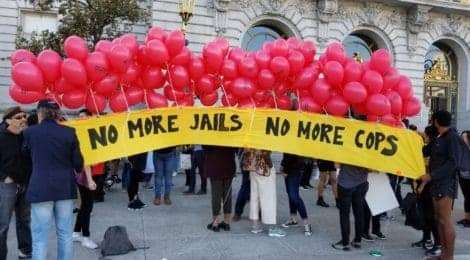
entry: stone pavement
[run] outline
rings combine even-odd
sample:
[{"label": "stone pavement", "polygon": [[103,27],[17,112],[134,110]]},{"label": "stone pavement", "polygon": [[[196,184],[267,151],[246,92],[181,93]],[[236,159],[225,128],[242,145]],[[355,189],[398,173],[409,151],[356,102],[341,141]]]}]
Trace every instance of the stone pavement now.
[{"label": "stone pavement", "polygon": [[[92,239],[100,242],[107,227],[114,225],[126,226],[131,239],[136,247],[149,246],[148,250],[139,250],[123,256],[111,257],[106,259],[140,260],[145,259],[294,259],[318,259],[327,260],[340,259],[357,260],[378,258],[379,259],[422,259],[423,250],[411,248],[409,244],[420,239],[421,233],[403,225],[404,219],[396,209],[391,213],[396,219],[382,221],[382,231],[389,239],[385,241],[363,242],[363,249],[347,252],[337,251],[330,246],[332,242],[338,241],[340,236],[338,211],[335,207],[321,208],[315,205],[314,194],[316,190],[301,191],[312,223],[313,233],[312,237],[304,237],[301,226],[287,230],[288,235],[283,238],[270,238],[266,233],[256,235],[249,232],[250,228],[249,221],[245,218],[232,225],[232,231],[216,233],[207,230],[206,226],[210,220],[210,194],[199,196],[184,196],[180,193],[184,190],[184,174],[174,177],[173,206],[156,206],[152,205],[153,192],[141,189],[142,200],[150,206],[139,212],[127,211],[127,194],[116,185],[106,196],[106,202],[95,204],[91,222]],[[456,259],[470,259],[470,229],[457,226]],[[277,175],[278,189],[278,221],[285,221],[288,216],[288,204],[282,175]],[[74,259],[83,259],[90,260],[99,258],[99,251],[85,249],[75,243],[74,248]],[[13,221],[12,221],[8,239],[9,252],[8,259],[16,259],[16,241]],[[56,251],[55,233],[50,230],[49,259],[55,259]],[[463,214],[463,204],[461,195],[455,204],[454,219],[459,219]],[[241,175],[237,175],[233,186],[234,201],[241,181]],[[367,254],[371,250],[380,250],[384,257],[374,257]],[[325,193],[327,202],[334,204],[329,188]],[[246,206],[244,216],[249,212]]]}]

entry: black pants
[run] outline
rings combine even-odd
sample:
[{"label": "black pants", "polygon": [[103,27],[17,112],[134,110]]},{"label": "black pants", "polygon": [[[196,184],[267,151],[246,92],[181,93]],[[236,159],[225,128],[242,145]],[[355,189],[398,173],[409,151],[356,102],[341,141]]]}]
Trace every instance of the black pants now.
[{"label": "black pants", "polygon": [[310,185],[310,181],[314,165],[313,160],[309,160],[305,163],[305,167],[304,170],[302,174],[301,183],[300,181],[300,186],[306,186]]},{"label": "black pants", "polygon": [[397,175],[387,174],[389,177],[391,186],[394,191],[395,195],[400,206],[401,208],[403,197],[402,199],[401,189],[401,185],[400,185],[403,180],[403,177],[395,176]]},{"label": "black pants", "polygon": [[242,171],[242,180],[240,189],[238,193],[236,202],[235,207],[235,213],[237,216],[241,216],[243,212],[245,204],[250,200],[250,182],[249,171]]},{"label": "black pants", "polygon": [[218,180],[211,179],[212,206],[212,213],[214,217],[220,215],[221,206],[223,205],[223,214],[231,214],[232,210],[232,204],[231,187],[232,179]]},{"label": "black pants", "polygon": [[134,200],[138,193],[139,187],[139,182],[143,179],[143,175],[145,175],[140,171],[132,169],[130,172],[128,185],[127,188],[128,195],[129,201],[130,201]]},{"label": "black pants", "polygon": [[7,239],[10,222],[14,210],[16,219],[16,234],[18,245],[18,249],[25,254],[30,254],[32,251],[32,242],[30,225],[31,221],[31,205],[26,201],[25,194],[25,188],[20,188],[18,191],[17,185],[13,183],[6,183],[0,182],[0,260],[5,260],[7,256]]},{"label": "black pants", "polygon": [[430,184],[426,185],[421,193],[418,197],[419,201],[421,204],[423,211],[425,224],[423,230],[423,240],[430,240],[432,235],[434,239],[434,243],[437,245],[440,245],[440,242],[438,233],[437,222],[435,219],[434,207],[433,203],[433,199],[430,192]]},{"label": "black pants", "polygon": [[191,158],[191,168],[189,171],[188,178],[189,190],[191,191],[195,191],[196,179],[196,169],[198,170],[200,177],[201,182],[201,186],[200,190],[205,192],[207,189],[207,177],[205,176],[203,166],[204,154],[203,150],[196,150],[198,151],[193,151]]},{"label": "black pants", "polygon": [[464,198],[464,209],[465,213],[470,213],[470,179],[464,179],[460,177],[459,180],[460,185]]},{"label": "black pants", "polygon": [[96,200],[103,201],[104,199],[105,192],[104,191],[104,184],[106,176],[105,174],[100,174],[102,175],[97,175],[93,176],[93,179],[96,184],[96,189],[94,193],[94,199]]},{"label": "black pants", "polygon": [[372,233],[375,234],[381,233],[381,227],[380,218],[381,214],[374,216],[372,216],[372,214],[368,205],[367,204],[367,203],[364,199],[364,225],[363,234],[365,235],[369,234],[371,218],[372,220]]},{"label": "black pants", "polygon": [[352,188],[345,188],[338,184],[338,196],[340,221],[341,233],[343,245],[349,244],[350,240],[350,210],[352,205],[355,227],[355,237],[354,241],[360,242],[362,233],[364,228],[364,202],[365,196],[368,190],[368,182],[364,183]]},{"label": "black pants", "polygon": [[80,196],[81,201],[80,208],[78,212],[74,228],[74,232],[82,232],[83,237],[90,237],[90,232],[89,228],[90,226],[90,218],[93,207],[94,197],[94,191],[89,190],[88,188],[81,185],[78,185]]}]

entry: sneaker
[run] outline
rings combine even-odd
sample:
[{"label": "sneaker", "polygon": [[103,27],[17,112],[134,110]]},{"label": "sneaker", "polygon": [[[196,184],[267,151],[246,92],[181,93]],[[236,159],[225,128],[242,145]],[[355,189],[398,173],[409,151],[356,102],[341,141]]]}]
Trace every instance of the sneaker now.
[{"label": "sneaker", "polygon": [[264,231],[263,230],[261,227],[261,226],[253,226],[250,232],[254,234],[258,234]]},{"label": "sneaker", "polygon": [[207,225],[207,229],[211,230],[215,232],[219,232],[220,230],[220,225],[215,226],[215,225],[212,224],[214,223],[211,223]]},{"label": "sneaker", "polygon": [[428,240],[426,240],[424,244],[423,248],[427,250],[433,248],[434,244],[432,240],[430,239]]},{"label": "sneaker", "polygon": [[147,207],[147,204],[144,203],[138,198],[136,199],[135,200],[136,205],[140,207],[140,208],[144,208]]},{"label": "sneaker", "polygon": [[154,188],[154,186],[150,185],[145,188],[148,190],[153,190]]},{"label": "sneaker", "polygon": [[142,209],[142,206],[138,204],[139,203],[135,200],[131,201],[128,205],[128,210],[131,210],[136,211]]},{"label": "sneaker", "polygon": [[307,236],[311,236],[312,234],[312,232],[311,225],[307,224],[308,225],[304,225],[304,235]]},{"label": "sneaker", "polygon": [[359,241],[354,241],[351,243],[352,247],[353,247],[357,249],[360,249],[361,247],[361,242]]},{"label": "sneaker", "polygon": [[369,242],[373,242],[374,240],[374,238],[368,234],[363,234],[362,237],[363,240]]},{"label": "sneaker", "polygon": [[425,255],[426,256],[440,256],[442,252],[441,250],[441,246],[434,246],[434,247],[428,250],[426,250]]},{"label": "sneaker", "polygon": [[183,192],[183,195],[195,195],[195,192],[192,190],[187,190]]},{"label": "sneaker", "polygon": [[232,220],[233,222],[237,222],[241,220],[241,216],[240,216],[236,214],[232,217]]},{"label": "sneaker", "polygon": [[169,196],[165,196],[164,199],[164,204],[167,205],[171,205],[172,203]]},{"label": "sneaker", "polygon": [[323,199],[323,197],[319,197],[316,204],[321,207],[327,207],[325,208],[329,207],[329,203],[328,205]]},{"label": "sneaker", "polygon": [[90,249],[94,249],[98,248],[98,245],[88,237],[83,237],[83,239],[81,245],[86,248]]},{"label": "sneaker", "polygon": [[32,257],[32,253],[24,253],[23,251],[19,250],[18,251],[18,259],[31,259]]},{"label": "sneaker", "polygon": [[157,206],[160,205],[161,205],[162,202],[161,197],[156,197],[153,202],[153,204]]},{"label": "sneaker", "polygon": [[296,226],[299,224],[294,220],[291,219],[289,220],[285,223],[284,222],[281,226],[285,228]]},{"label": "sneaker", "polygon": [[373,234],[377,239],[381,240],[385,240],[387,239],[386,236],[385,236],[380,232],[376,232],[378,233],[373,233]]},{"label": "sneaker", "polygon": [[73,242],[82,242],[83,237],[82,236],[80,232],[73,232],[72,237]]},{"label": "sneaker", "polygon": [[350,248],[348,244],[345,244],[341,241],[339,241],[331,245],[334,249],[346,251],[350,251]]},{"label": "sneaker", "polygon": [[305,185],[303,185],[299,187],[303,190],[309,190],[309,187]]},{"label": "sneaker", "polygon": [[225,231],[229,231],[231,230],[230,226],[231,225],[224,222],[220,222],[222,223],[219,223],[219,227]]},{"label": "sneaker", "polygon": [[207,191],[205,190],[201,190],[197,192],[196,195],[203,195],[207,194]]},{"label": "sneaker", "polygon": [[286,232],[278,228],[270,228],[268,234],[268,236],[273,237],[284,237],[286,236]]},{"label": "sneaker", "polygon": [[309,189],[314,189],[314,188],[311,184],[308,184],[304,186],[307,187]]},{"label": "sneaker", "polygon": [[421,240],[420,241],[414,242],[411,244],[411,247],[418,248],[422,248],[426,249],[426,246],[429,242],[432,246],[432,241],[430,240],[425,240],[427,241]]}]

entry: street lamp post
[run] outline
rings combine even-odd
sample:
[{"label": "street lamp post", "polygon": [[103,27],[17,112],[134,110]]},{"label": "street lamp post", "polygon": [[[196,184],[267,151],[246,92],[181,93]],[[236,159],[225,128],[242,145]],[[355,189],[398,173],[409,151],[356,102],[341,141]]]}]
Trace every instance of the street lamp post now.
[{"label": "street lamp post", "polygon": [[179,14],[182,20],[182,24],[181,29],[183,33],[186,33],[188,23],[193,15],[193,11],[195,3],[195,0],[181,0],[179,6]]}]

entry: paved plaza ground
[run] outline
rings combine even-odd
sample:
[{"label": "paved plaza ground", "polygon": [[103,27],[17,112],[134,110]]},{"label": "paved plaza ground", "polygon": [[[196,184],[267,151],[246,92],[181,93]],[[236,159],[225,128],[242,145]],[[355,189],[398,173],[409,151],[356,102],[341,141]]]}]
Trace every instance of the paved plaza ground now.
[{"label": "paved plaza ground", "polygon": [[[183,196],[184,184],[184,175],[179,175],[174,178],[173,206],[155,206],[151,203],[154,193],[148,189],[141,192],[141,198],[150,206],[139,213],[127,210],[127,194],[117,185],[107,194],[105,203],[96,203],[91,222],[92,238],[96,241],[101,241],[107,227],[114,225],[122,225],[126,227],[135,246],[149,246],[148,250],[139,250],[123,256],[110,257],[106,259],[159,259],[291,259],[320,259],[324,260],[343,259],[353,260],[372,259],[395,259],[406,260],[422,259],[423,250],[409,247],[411,243],[420,239],[421,233],[403,225],[404,219],[397,210],[390,213],[395,219],[382,221],[382,230],[389,240],[371,243],[363,242],[363,249],[347,252],[337,251],[331,247],[331,243],[338,241],[340,236],[338,211],[335,207],[321,208],[315,205],[314,194],[316,190],[301,191],[308,210],[313,229],[313,236],[304,237],[301,226],[287,230],[287,236],[283,238],[268,237],[266,233],[257,235],[250,233],[250,225],[247,219],[248,207],[245,208],[244,217],[240,222],[233,223],[231,232],[215,233],[206,229],[211,214],[210,194],[199,196]],[[470,259],[470,229],[457,226],[456,259]],[[278,221],[284,221],[288,216],[288,202],[281,174],[277,175],[278,191]],[[90,260],[99,258],[99,251],[85,249],[75,243],[74,248],[74,259]],[[8,238],[9,252],[8,259],[17,259],[14,223],[12,223]],[[51,229],[48,259],[55,259],[56,251],[55,235]],[[454,219],[459,219],[463,214],[462,195],[455,204]],[[238,191],[242,175],[237,175],[234,181],[234,197]],[[383,257],[368,256],[370,250],[378,250],[383,253]],[[326,192],[326,200],[334,205],[329,188]],[[409,186],[403,185],[406,191]]]}]

